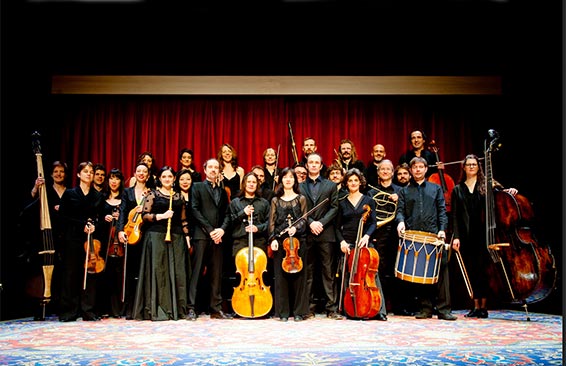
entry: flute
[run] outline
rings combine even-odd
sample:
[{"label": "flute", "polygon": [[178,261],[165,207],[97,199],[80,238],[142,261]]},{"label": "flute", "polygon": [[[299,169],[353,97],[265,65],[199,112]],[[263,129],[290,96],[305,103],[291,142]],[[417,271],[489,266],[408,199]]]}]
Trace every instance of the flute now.
[{"label": "flute", "polygon": [[[170,232],[171,228],[171,217],[168,218],[167,230],[165,238],[166,243],[171,241],[171,236]],[[172,210],[173,196],[174,192],[173,189],[171,189],[170,194],[170,201],[169,210]]]}]

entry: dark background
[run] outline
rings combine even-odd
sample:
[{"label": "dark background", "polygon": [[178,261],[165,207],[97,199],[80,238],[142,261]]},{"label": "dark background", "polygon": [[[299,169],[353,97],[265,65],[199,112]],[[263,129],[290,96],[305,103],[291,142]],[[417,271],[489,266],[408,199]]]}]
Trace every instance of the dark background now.
[{"label": "dark background", "polygon": [[197,1],[184,5],[170,1],[88,3],[3,1],[1,5],[2,95],[0,194],[1,282],[3,286],[0,319],[29,316],[21,295],[17,257],[19,242],[14,230],[18,214],[32,186],[36,172],[31,154],[30,133],[37,128],[43,131],[43,144],[66,143],[59,140],[58,120],[52,119],[53,98],[50,94],[50,79],[53,74],[180,75],[499,75],[503,81],[502,107],[507,116],[494,127],[502,131],[507,148],[501,151],[505,165],[498,168],[497,179],[518,189],[536,204],[536,224],[545,228],[537,232],[540,243],[551,247],[559,268],[557,290],[541,303],[533,304],[530,309],[558,313],[562,312],[563,180],[563,36],[563,3],[555,1],[397,1],[302,1],[290,2],[268,1]]}]

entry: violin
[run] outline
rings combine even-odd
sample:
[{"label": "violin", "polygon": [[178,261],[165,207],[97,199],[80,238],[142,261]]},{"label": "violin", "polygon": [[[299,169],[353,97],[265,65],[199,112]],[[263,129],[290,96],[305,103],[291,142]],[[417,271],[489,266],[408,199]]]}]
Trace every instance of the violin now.
[{"label": "violin", "polygon": [[141,203],[130,211],[128,215],[128,222],[124,227],[124,231],[127,236],[127,240],[128,244],[133,245],[137,244],[141,237],[141,227],[143,223],[143,219],[141,213],[137,211],[138,206],[143,206],[145,202],[147,196],[147,192],[144,192],[143,197]]},{"label": "violin", "polygon": [[375,317],[378,313],[381,306],[381,296],[375,280],[379,264],[379,254],[375,248],[359,247],[358,244],[363,235],[363,226],[369,216],[371,209],[369,205],[363,205],[364,213],[361,218],[358,227],[358,232],[353,254],[348,256],[347,262],[349,270],[349,277],[348,290],[344,300],[344,309],[347,315],[353,318],[367,319]]},{"label": "violin", "polygon": [[[90,231],[87,236],[87,240],[84,245],[85,251],[86,252],[85,263],[84,289],[86,289],[86,274],[88,273],[93,274],[102,272],[105,268],[105,261],[100,255],[101,242],[97,239],[93,239]],[[90,219],[87,224],[88,226],[92,225]]]},{"label": "violin", "polygon": [[[114,257],[124,257],[124,246],[119,242],[116,231],[116,218],[113,216],[109,234],[107,249],[107,256]],[[117,212],[120,208],[117,206],[113,208],[113,213]]]},{"label": "violin", "polygon": [[[455,185],[454,181],[448,174],[444,173],[444,169],[438,168],[438,173],[434,173],[429,176],[428,181],[435,183],[441,186],[443,190],[444,194],[446,210],[447,212],[451,212],[451,193]],[[434,139],[429,144],[429,146],[435,154],[437,163],[441,161],[438,154],[438,148],[436,145]]]},{"label": "violin", "polygon": [[270,311],[273,304],[273,300],[269,286],[265,286],[262,275],[266,271],[267,263],[267,256],[263,250],[253,246],[253,232],[251,229],[253,226],[253,214],[249,217],[250,228],[249,233],[248,248],[241,248],[236,255],[235,260],[237,271],[241,277],[241,281],[239,286],[235,287],[231,302],[233,310],[239,315],[243,317],[252,318],[264,316]]},{"label": "violin", "polygon": [[[301,271],[303,267],[303,262],[298,253],[300,247],[300,243],[298,239],[290,235],[283,241],[283,247],[285,251],[285,256],[282,262],[282,268],[285,272],[290,273],[296,273]],[[287,218],[289,225],[289,229],[292,225],[291,220],[291,216],[289,214]]]}]

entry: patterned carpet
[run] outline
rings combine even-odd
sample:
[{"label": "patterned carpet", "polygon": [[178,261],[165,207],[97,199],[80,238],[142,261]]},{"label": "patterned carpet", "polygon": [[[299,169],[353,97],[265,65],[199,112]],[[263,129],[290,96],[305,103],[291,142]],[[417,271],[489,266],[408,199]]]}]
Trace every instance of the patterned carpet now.
[{"label": "patterned carpet", "polygon": [[195,323],[186,320],[160,322],[105,319],[99,322],[78,322],[62,323],[53,317],[43,322],[23,319],[0,322],[0,364],[5,365],[251,365],[510,365],[563,365],[563,319],[561,315],[529,314],[529,320],[524,312],[507,310],[491,311],[488,319],[466,319],[463,311],[454,312],[460,319],[451,322],[435,319],[418,320],[414,318],[390,315],[388,322],[347,320],[339,321],[329,319],[322,315],[308,321],[283,323],[274,319],[252,319],[216,320],[202,315]]}]

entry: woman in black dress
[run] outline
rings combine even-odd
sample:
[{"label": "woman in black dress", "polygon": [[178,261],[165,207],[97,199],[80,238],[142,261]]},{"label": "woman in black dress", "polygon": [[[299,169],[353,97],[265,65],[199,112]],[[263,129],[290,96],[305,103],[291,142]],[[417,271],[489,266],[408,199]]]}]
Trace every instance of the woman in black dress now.
[{"label": "woman in black dress", "polygon": [[[308,312],[309,298],[307,291],[306,260],[306,220],[301,220],[295,225],[289,228],[289,221],[294,222],[307,213],[307,204],[306,197],[300,194],[298,179],[293,169],[285,168],[280,172],[281,182],[277,187],[275,196],[271,202],[269,221],[270,245],[273,251],[274,281],[275,286],[274,293],[274,300],[275,314],[279,316],[281,321],[287,321],[292,313],[295,321],[302,321]],[[284,248],[284,241],[289,238],[289,234],[299,241],[298,256],[302,259],[303,265],[301,270],[295,273],[289,273],[283,270],[282,264],[286,254]]]},{"label": "woman in black dress", "polygon": [[171,166],[165,166],[159,171],[157,183],[158,187],[147,195],[142,212],[144,224],[144,230],[139,277],[134,304],[133,317],[137,320],[151,320],[156,321],[185,319],[187,314],[188,280],[187,276],[189,263],[188,259],[189,231],[183,199],[180,193],[174,191],[175,172]]}]

